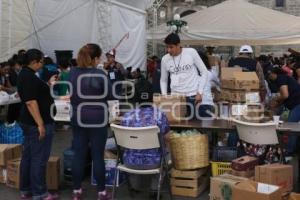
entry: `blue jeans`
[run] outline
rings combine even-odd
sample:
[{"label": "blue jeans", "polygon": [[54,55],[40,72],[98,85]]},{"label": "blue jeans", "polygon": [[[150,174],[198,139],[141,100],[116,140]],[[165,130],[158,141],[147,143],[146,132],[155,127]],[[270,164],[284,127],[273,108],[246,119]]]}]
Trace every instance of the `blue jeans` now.
[{"label": "blue jeans", "polygon": [[[298,105],[291,110],[290,111],[288,119],[288,122],[300,122],[300,104]],[[289,135],[288,140],[288,144],[287,149],[288,153],[294,153],[297,148],[297,144],[298,136],[296,135]]]},{"label": "blue jeans", "polygon": [[215,112],[214,107],[215,106],[209,105],[203,105],[197,106],[195,103],[195,96],[189,96],[191,97],[186,97],[187,109],[187,117],[190,117],[191,115],[191,119],[196,119],[197,117],[197,116],[202,118],[209,118],[214,117],[209,114],[208,115],[207,111],[214,113]]},{"label": "blue jeans", "polygon": [[191,119],[196,119],[196,109],[195,100],[195,96],[188,96],[190,97],[186,97],[187,109],[186,107],[187,111],[187,117],[191,117]]},{"label": "blue jeans", "polygon": [[209,114],[211,113],[215,113],[215,111],[214,106],[210,105],[200,105],[199,108],[199,113],[200,117],[207,118],[211,118],[215,115],[213,114]]},{"label": "blue jeans", "polygon": [[77,190],[81,188],[81,184],[84,178],[84,172],[86,164],[86,159],[88,151],[89,144],[90,144],[93,163],[93,173],[97,182],[97,191],[105,191],[105,169],[104,154],[105,146],[107,138],[107,127],[95,128],[84,128],[76,126],[73,126],[73,147],[75,155],[74,156],[72,167],[73,189]]},{"label": "blue jeans", "polygon": [[53,136],[54,127],[53,123],[45,125],[46,133],[45,137],[41,140],[39,140],[39,132],[37,127],[31,125],[21,124],[23,131],[25,139],[24,139],[22,155],[20,170],[20,190],[22,194],[33,194],[33,200],[39,200],[43,198],[48,195],[48,192],[46,184],[46,169],[48,160],[50,155]]}]

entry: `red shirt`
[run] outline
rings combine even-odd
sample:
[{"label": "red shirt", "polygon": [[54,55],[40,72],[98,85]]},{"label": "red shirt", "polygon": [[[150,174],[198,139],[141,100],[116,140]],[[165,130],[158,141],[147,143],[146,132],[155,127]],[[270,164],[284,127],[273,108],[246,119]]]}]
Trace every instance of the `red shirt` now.
[{"label": "red shirt", "polygon": [[292,77],[293,75],[293,70],[286,65],[284,65],[283,64],[282,69],[288,76]]}]

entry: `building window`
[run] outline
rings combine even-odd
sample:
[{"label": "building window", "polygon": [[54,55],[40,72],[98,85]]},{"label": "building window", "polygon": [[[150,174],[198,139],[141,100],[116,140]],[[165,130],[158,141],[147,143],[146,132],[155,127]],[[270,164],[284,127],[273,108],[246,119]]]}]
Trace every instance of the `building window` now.
[{"label": "building window", "polygon": [[284,7],[285,3],[285,0],[275,0],[276,2],[276,7]]}]

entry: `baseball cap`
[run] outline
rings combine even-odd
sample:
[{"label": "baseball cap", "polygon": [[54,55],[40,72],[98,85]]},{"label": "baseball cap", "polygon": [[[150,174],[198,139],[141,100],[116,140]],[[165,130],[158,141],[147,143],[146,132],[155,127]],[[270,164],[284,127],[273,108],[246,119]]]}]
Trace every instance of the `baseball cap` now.
[{"label": "baseball cap", "polygon": [[247,45],[242,45],[244,46],[241,46],[239,53],[253,53],[253,50],[251,46]]},{"label": "baseball cap", "polygon": [[116,52],[114,49],[111,50],[106,53],[106,56],[111,55],[111,56],[115,56]]}]

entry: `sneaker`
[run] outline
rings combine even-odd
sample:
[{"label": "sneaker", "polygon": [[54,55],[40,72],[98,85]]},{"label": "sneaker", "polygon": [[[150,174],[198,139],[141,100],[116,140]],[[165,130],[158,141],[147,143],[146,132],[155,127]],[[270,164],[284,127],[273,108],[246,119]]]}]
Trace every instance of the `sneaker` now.
[{"label": "sneaker", "polygon": [[97,200],[111,200],[112,198],[112,194],[108,192],[104,193],[106,194],[98,193],[98,197]]},{"label": "sneaker", "polygon": [[30,194],[22,194],[20,197],[21,200],[28,200],[32,198],[32,195]]},{"label": "sneaker", "polygon": [[48,194],[47,196],[42,199],[45,200],[57,200],[58,199],[58,195],[56,194]]},{"label": "sneaker", "polygon": [[73,192],[72,200],[81,200],[82,198],[82,192]]}]

